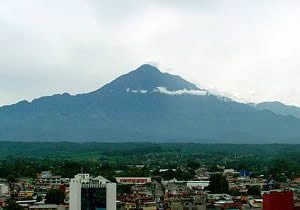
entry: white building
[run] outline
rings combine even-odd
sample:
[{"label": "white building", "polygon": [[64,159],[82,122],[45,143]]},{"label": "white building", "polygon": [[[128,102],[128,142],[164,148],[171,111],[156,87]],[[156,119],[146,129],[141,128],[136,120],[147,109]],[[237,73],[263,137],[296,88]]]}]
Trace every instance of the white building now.
[{"label": "white building", "polygon": [[64,185],[69,185],[69,178],[63,178],[60,176],[55,176],[50,172],[52,171],[42,171],[41,173],[37,174],[37,178],[35,184],[36,186],[41,187],[50,187]]},{"label": "white building", "polygon": [[173,184],[171,183],[176,184],[182,184],[180,185],[185,186],[190,189],[195,188],[203,190],[207,187],[209,186],[210,181],[179,181],[175,179],[171,179],[173,180],[166,181],[162,181],[163,186],[164,185]]},{"label": "white building", "polygon": [[236,172],[235,171],[234,169],[224,169],[223,173],[224,175],[228,174],[232,174]]},{"label": "white building", "polygon": [[117,183],[124,184],[142,184],[151,183],[151,177],[116,177],[116,179]]},{"label": "white building", "polygon": [[48,209],[55,210],[66,210],[66,207],[63,205],[50,204],[47,204],[43,205],[38,205],[30,206],[29,209],[32,210],[50,210]]},{"label": "white building", "polygon": [[76,174],[75,178],[71,179],[70,184],[69,205],[71,210],[80,210],[83,208],[89,209],[93,209],[102,208],[110,210],[116,210],[116,184],[112,183],[108,180],[101,176],[95,177],[97,178],[93,178],[88,174]]},{"label": "white building", "polygon": [[5,184],[0,184],[0,195],[4,195],[9,193],[9,189],[7,185]]},{"label": "white building", "polygon": [[187,187],[191,189],[194,188],[202,189],[203,190],[207,187],[209,186],[210,181],[187,181]]}]

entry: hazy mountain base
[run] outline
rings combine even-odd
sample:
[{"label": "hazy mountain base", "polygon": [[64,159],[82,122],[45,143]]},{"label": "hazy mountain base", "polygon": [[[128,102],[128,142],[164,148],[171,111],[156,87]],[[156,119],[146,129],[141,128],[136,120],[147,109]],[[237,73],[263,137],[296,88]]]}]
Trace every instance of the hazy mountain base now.
[{"label": "hazy mountain base", "polygon": [[180,155],[187,154],[196,154],[200,155],[211,154],[212,156],[225,155],[230,155],[233,157],[236,155],[251,155],[271,158],[274,157],[281,157],[283,158],[289,155],[291,156],[298,154],[298,160],[300,157],[300,144],[295,145],[283,144],[207,144],[185,143],[127,143],[112,143],[96,142],[84,143],[62,142],[0,142],[0,158],[10,157],[39,158],[61,158],[65,159],[82,158],[96,157],[99,158],[105,156],[119,156],[126,155],[130,156],[141,155],[145,155],[151,153],[172,153]]}]

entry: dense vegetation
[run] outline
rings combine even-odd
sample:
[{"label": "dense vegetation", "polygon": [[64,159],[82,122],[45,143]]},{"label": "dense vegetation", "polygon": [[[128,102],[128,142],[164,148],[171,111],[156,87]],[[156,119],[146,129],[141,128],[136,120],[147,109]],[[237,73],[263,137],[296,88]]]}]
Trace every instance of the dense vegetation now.
[{"label": "dense vegetation", "polygon": [[220,174],[215,174],[210,177],[210,184],[206,189],[212,193],[217,194],[215,193],[219,194],[228,193],[229,191],[229,184],[227,180],[226,181],[226,177]]},{"label": "dense vegetation", "polygon": [[[166,179],[176,178],[180,180],[191,179],[194,175],[194,169],[201,167],[206,167],[213,171],[219,170],[218,165],[226,165],[226,168],[233,168],[237,170],[245,169],[252,172],[251,176],[264,175],[272,178],[278,181],[283,181],[289,178],[300,176],[300,145],[282,145],[278,144],[266,145],[194,144],[182,144],[178,143],[166,144],[140,143],[53,143],[0,142],[0,178],[7,178],[10,180],[23,177],[36,177],[36,174],[43,170],[50,170],[55,174],[65,177],[72,177],[76,174],[83,171],[95,175],[100,174],[108,178],[112,179],[117,176],[160,176]],[[142,164],[146,166],[141,169],[130,167],[135,164]],[[175,172],[171,171],[159,172],[158,168],[172,169],[176,169]]]},{"label": "dense vegetation", "polygon": [[53,189],[49,190],[45,198],[46,199],[45,203],[48,204],[55,204],[59,205],[60,204],[64,204],[64,202],[65,196],[64,191],[57,189]]}]

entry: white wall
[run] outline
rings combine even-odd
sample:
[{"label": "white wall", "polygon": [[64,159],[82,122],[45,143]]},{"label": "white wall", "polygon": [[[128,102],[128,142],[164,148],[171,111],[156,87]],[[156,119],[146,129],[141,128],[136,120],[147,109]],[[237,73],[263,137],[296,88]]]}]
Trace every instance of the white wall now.
[{"label": "white wall", "polygon": [[187,186],[188,188],[192,188],[194,187],[204,189],[204,188],[209,186],[209,181],[203,181],[195,182],[197,181],[193,181],[191,182],[187,182]]},{"label": "white wall", "polygon": [[8,186],[4,184],[0,184],[0,194],[8,194],[9,188],[8,190]]},{"label": "white wall", "polygon": [[70,183],[70,187],[69,202],[70,210],[81,210],[81,184],[78,180],[74,179],[72,179]]},{"label": "white wall", "polygon": [[116,210],[116,183],[107,183],[106,186],[106,208],[109,210]]}]

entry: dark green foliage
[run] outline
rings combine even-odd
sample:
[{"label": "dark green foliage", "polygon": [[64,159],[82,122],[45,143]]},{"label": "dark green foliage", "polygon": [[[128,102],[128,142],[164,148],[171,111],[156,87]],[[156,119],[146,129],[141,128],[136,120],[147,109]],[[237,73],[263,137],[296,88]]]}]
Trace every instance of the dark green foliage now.
[{"label": "dark green foliage", "polygon": [[37,196],[36,200],[37,202],[41,202],[43,200],[42,197],[43,196]]},{"label": "dark green foliage", "polygon": [[16,176],[12,175],[8,175],[7,178],[8,183],[12,184],[10,183],[16,183],[17,181]]},{"label": "dark green foliage", "polygon": [[152,181],[155,181],[159,183],[162,183],[162,178],[160,177],[152,177]]},{"label": "dark green foliage", "polygon": [[[251,172],[251,177],[258,177],[263,174],[266,178],[271,178],[277,182],[281,182],[300,176],[300,145],[281,145],[277,144],[267,145],[246,145],[192,144],[175,144],[129,143],[52,143],[23,143],[1,142],[0,153],[0,178],[7,178],[11,186],[17,179],[23,177],[36,178],[36,174],[46,170],[51,170],[53,174],[71,178],[76,174],[82,172],[91,174],[95,176],[101,175],[112,181],[118,176],[160,176],[166,180],[175,178],[179,180],[192,180],[195,174],[194,169],[199,166],[206,167],[213,172],[222,171],[222,169],[216,165],[222,166],[226,156],[228,168],[233,168],[237,170],[246,169]],[[128,167],[127,165],[141,164],[146,166],[143,168]],[[162,169],[178,169],[175,171],[170,170],[160,173],[158,166]],[[7,155],[9,151],[10,156]]]},{"label": "dark green foliage", "polygon": [[48,204],[64,204],[65,195],[63,191],[58,189],[51,189],[53,190],[49,190],[45,198],[46,200],[45,202]]},{"label": "dark green foliage", "polygon": [[190,161],[187,163],[187,167],[193,170],[197,170],[196,169],[200,168],[200,164],[198,162],[194,161]]},{"label": "dark green foliage", "polygon": [[251,186],[249,187],[248,188],[248,193],[246,194],[250,195],[259,196],[261,195],[261,190],[260,186]]},{"label": "dark green foliage", "polygon": [[160,176],[165,180],[169,180],[174,179],[174,178],[178,180],[185,181],[192,180],[194,178],[195,174],[195,173],[191,171],[181,170],[179,167],[178,169],[174,170],[176,171],[170,170],[160,173]]},{"label": "dark green foliage", "polygon": [[215,174],[211,176],[209,180],[210,182],[209,186],[207,188],[210,192],[211,193],[229,193],[229,186],[228,182],[224,176],[220,174]]},{"label": "dark green foliage", "polygon": [[282,173],[288,170],[288,166],[289,167],[286,161],[281,159],[274,159],[276,160],[272,160],[269,164],[269,173],[271,174],[275,174]]},{"label": "dark green foliage", "polygon": [[122,195],[127,194],[127,195],[131,193],[131,187],[133,186],[129,185],[125,185],[121,184],[117,186],[118,192],[121,196]]},{"label": "dark green foliage", "polygon": [[24,208],[17,204],[14,200],[10,199],[8,202],[8,205],[3,209],[6,210],[24,210]]},{"label": "dark green foliage", "polygon": [[249,170],[250,168],[249,164],[245,161],[241,162],[240,162],[238,166],[238,170]]},{"label": "dark green foliage", "polygon": [[229,194],[233,196],[239,196],[242,194],[237,190],[229,190]]}]

